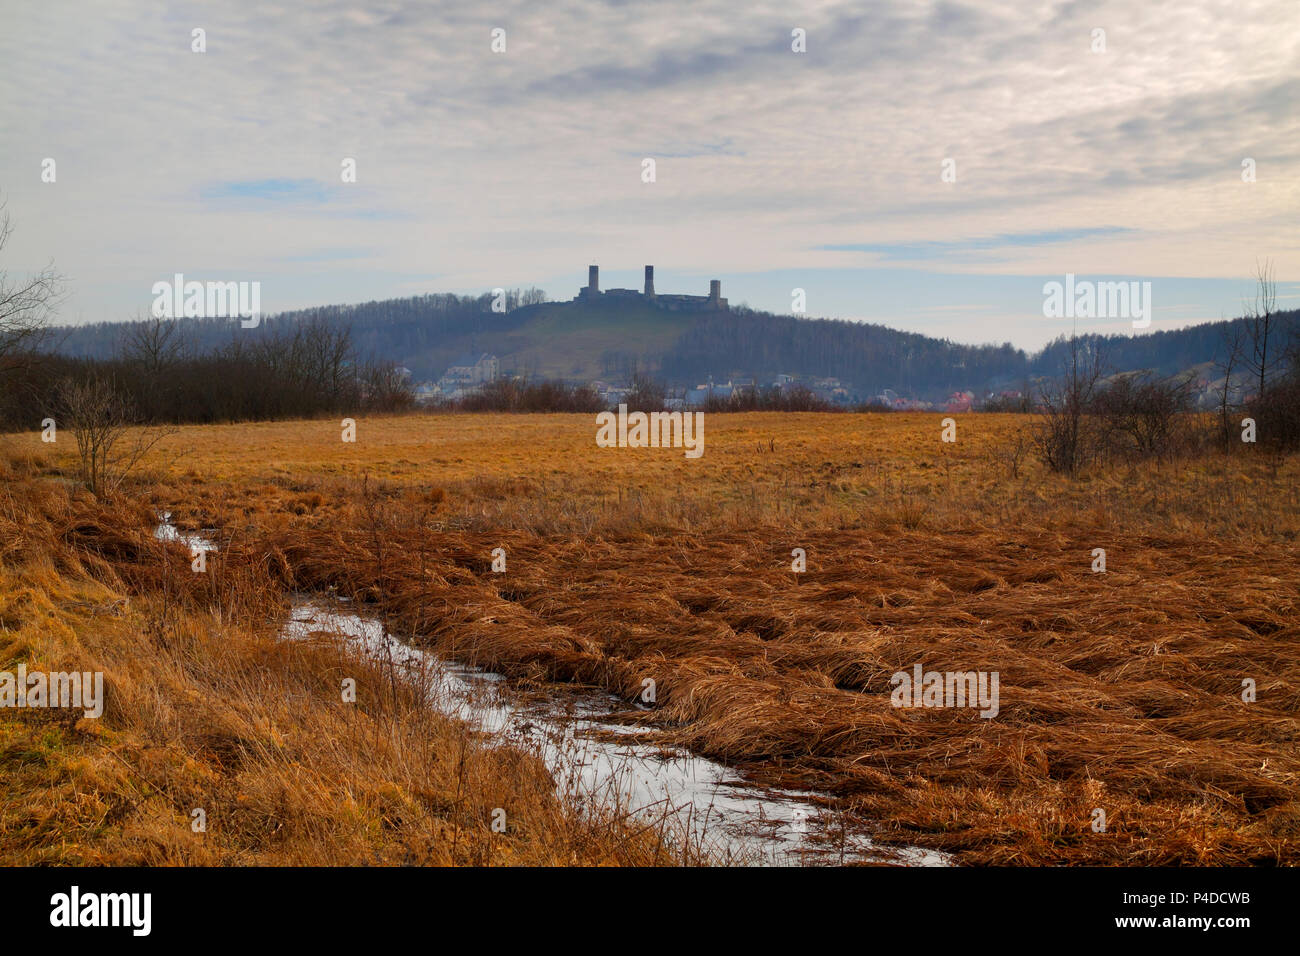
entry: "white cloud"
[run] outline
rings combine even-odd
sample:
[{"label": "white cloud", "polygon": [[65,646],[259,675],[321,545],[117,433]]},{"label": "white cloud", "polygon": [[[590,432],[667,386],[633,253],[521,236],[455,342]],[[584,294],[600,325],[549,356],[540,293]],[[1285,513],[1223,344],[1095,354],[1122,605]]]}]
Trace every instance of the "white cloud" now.
[{"label": "white cloud", "polygon": [[[1300,201],[1300,9],[1292,0],[1225,5],[1209,0],[1046,5],[1034,2],[856,4],[764,2],[740,8],[728,0],[554,4],[300,3],[154,4],[105,2],[31,6],[0,35],[0,180],[16,222],[11,267],[34,267],[51,258],[74,278],[69,317],[116,318],[145,304],[151,282],[172,272],[283,275],[285,296],[265,282],[268,308],[313,304],[313,270],[357,275],[357,298],[422,288],[477,289],[570,273],[580,286],[585,263],[739,272],[873,264],[879,256],[818,248],[1114,227],[1129,233],[1069,243],[1009,248],[992,261],[954,261],[952,271],[1220,276],[1246,274],[1257,256],[1272,256],[1283,279],[1300,274],[1295,224]],[[270,180],[318,180],[329,193],[325,201],[242,203],[202,198],[205,185]],[[640,156],[658,158],[658,182],[640,183]],[[40,184],[40,160],[58,159],[58,185]],[[359,184],[338,183],[339,162],[358,160]],[[1258,162],[1258,183],[1240,183],[1240,161],[1249,155]],[[508,53],[490,53],[490,29],[507,28]],[[207,30],[208,53],[189,53],[191,28]],[[788,51],[794,26],[808,30],[808,53]],[[1107,53],[1089,52],[1093,27],[1106,29]],[[939,181],[944,157],[957,160],[958,183]]]}]

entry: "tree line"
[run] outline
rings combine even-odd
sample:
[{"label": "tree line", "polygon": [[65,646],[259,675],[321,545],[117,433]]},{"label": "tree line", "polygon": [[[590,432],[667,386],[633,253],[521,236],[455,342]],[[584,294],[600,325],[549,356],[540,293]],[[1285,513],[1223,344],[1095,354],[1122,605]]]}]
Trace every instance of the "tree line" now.
[{"label": "tree line", "polygon": [[[806,378],[836,378],[855,387],[864,400],[889,388],[904,396],[940,400],[957,390],[1023,386],[1037,377],[1053,375],[1067,358],[1073,336],[1061,336],[1033,355],[1009,344],[967,345],[873,324],[769,314],[738,305],[729,312],[700,314],[662,356],[605,349],[598,356],[604,375],[627,379],[639,367],[654,365],[661,380],[681,388],[709,380],[768,379],[783,372]],[[240,331],[240,341],[253,343],[304,323],[349,329],[358,353],[398,361],[410,369],[415,381],[435,380],[462,350],[475,350],[510,355],[546,297],[542,291],[531,287],[475,296],[433,294],[350,305],[331,305],[266,316],[258,328]],[[1221,350],[1226,329],[1245,326],[1247,319],[1242,318],[1137,336],[1086,334],[1077,338],[1108,355],[1116,369],[1143,369],[1166,376],[1214,360]],[[52,330],[45,348],[72,357],[104,359],[114,356],[122,333],[121,323],[99,324]],[[220,349],[231,339],[230,319],[177,319],[185,339],[199,352]],[[1278,313],[1280,319],[1294,321],[1300,312]]]},{"label": "tree line", "polygon": [[1300,450],[1300,336],[1295,311],[1279,311],[1272,267],[1266,262],[1258,267],[1255,301],[1245,304],[1243,319],[1219,325],[1216,370],[1222,377],[1215,410],[1206,414],[1192,414],[1194,379],[1186,373],[1162,376],[1151,370],[1111,374],[1115,364],[1107,353],[1107,339],[1074,337],[1054,349],[1060,360],[1059,374],[1039,382],[1020,410],[1037,412],[1036,420],[1024,431],[1012,448],[1014,473],[1020,456],[1032,449],[1050,470],[1073,475],[1092,464],[1189,455],[1216,447],[1229,452],[1253,445],[1263,450],[1276,469],[1285,455]]},{"label": "tree line", "polygon": [[[410,369],[417,380],[436,379],[455,357],[464,342],[482,342],[489,345],[499,337],[517,329],[528,320],[529,307],[546,299],[541,289],[503,289],[499,296],[491,294],[468,296],[439,293],[350,305],[328,305],[263,316],[256,328],[239,330],[240,341],[254,345],[266,337],[274,338],[303,325],[349,330],[352,344],[359,354],[401,362]],[[117,355],[124,330],[149,325],[151,319],[139,318],[125,323],[102,322],[51,330],[43,344],[46,350],[70,357],[104,359]],[[178,334],[194,352],[207,353],[224,348],[230,341],[233,322],[224,318],[177,318]]]},{"label": "tree line", "polygon": [[410,385],[393,362],[362,358],[348,330],[317,321],[286,323],[249,341],[238,328],[229,331],[226,343],[201,351],[185,338],[183,325],[160,317],[120,327],[112,359],[77,358],[24,348],[0,356],[0,429],[9,430],[36,428],[47,418],[57,419],[65,397],[73,387],[102,383],[117,396],[131,421],[174,424],[233,422],[315,416],[367,411],[399,411],[415,404]]}]

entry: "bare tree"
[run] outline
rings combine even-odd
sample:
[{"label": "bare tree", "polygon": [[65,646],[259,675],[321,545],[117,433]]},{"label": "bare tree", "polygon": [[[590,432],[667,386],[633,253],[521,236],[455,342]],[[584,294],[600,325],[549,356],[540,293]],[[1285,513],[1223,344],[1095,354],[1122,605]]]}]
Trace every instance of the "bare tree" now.
[{"label": "bare tree", "polygon": [[316,320],[295,330],[295,349],[299,354],[300,373],[306,382],[321,390],[328,396],[333,411],[339,409],[352,397],[349,388],[355,378],[357,361],[351,339],[351,330],[346,327],[334,329],[322,321]]},{"label": "bare tree", "polygon": [[387,412],[404,410],[414,406],[414,393],[405,375],[394,362],[370,362],[361,369],[361,386],[365,408],[369,410]]},{"label": "bare tree", "polygon": [[1071,475],[1075,474],[1096,451],[1096,436],[1091,434],[1088,416],[1092,409],[1105,368],[1100,349],[1094,343],[1080,340],[1078,336],[1070,338],[1069,349],[1062,377],[1041,385],[1039,399],[1041,417],[1034,431],[1033,444],[1041,459],[1051,470]]},{"label": "bare tree", "polygon": [[1282,340],[1285,332],[1276,311],[1276,284],[1271,263],[1266,260],[1257,264],[1256,275],[1257,283],[1254,303],[1244,306],[1249,347],[1245,354],[1246,365],[1257,383],[1257,396],[1262,397],[1270,380],[1280,372],[1286,356],[1285,349],[1288,343]]},{"label": "bare tree", "polygon": [[[12,278],[6,270],[0,267],[0,368],[13,367],[16,357],[33,351],[45,335],[47,317],[58,299],[61,277],[50,265],[24,279]],[[13,230],[9,214],[0,203],[0,254],[4,249]]]},{"label": "bare tree", "polygon": [[1225,326],[1222,336],[1222,341],[1225,357],[1217,366],[1224,372],[1223,388],[1219,403],[1221,438],[1229,448],[1236,434],[1229,416],[1234,407],[1231,401],[1233,373],[1241,366],[1245,344],[1245,329],[1241,323],[1234,321]]},{"label": "bare tree", "polygon": [[60,384],[56,398],[57,418],[73,432],[77,444],[80,478],[96,497],[111,496],[150,449],[176,428],[133,428],[136,417],[128,402],[104,378],[93,378],[82,382],[69,379]]},{"label": "bare tree", "polygon": [[1243,350],[1244,364],[1255,383],[1255,394],[1245,401],[1245,411],[1258,423],[1260,447],[1267,448],[1275,474],[1285,453],[1300,447],[1300,375],[1294,362],[1300,355],[1300,343],[1295,338],[1290,315],[1276,312],[1276,285],[1271,264],[1266,260],[1256,271],[1257,285],[1254,303],[1246,307],[1246,346]]},{"label": "bare tree", "polygon": [[155,378],[175,364],[182,354],[184,345],[180,326],[175,319],[151,316],[146,319],[139,319],[128,326],[120,347],[123,358],[139,366],[150,379]]},{"label": "bare tree", "polygon": [[633,366],[630,387],[625,400],[629,411],[653,412],[665,410],[666,387],[650,374]]}]

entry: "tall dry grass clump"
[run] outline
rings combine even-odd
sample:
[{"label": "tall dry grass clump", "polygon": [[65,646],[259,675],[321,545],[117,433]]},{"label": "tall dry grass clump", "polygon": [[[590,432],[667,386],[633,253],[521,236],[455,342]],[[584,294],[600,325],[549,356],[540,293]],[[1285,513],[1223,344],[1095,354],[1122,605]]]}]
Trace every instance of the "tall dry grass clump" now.
[{"label": "tall dry grass clump", "polygon": [[[561,790],[536,755],[495,744],[429,706],[421,687],[325,634],[307,642],[277,639],[285,599],[261,558],[238,549],[215,555],[207,574],[194,574],[184,545],[155,540],[147,506],[104,508],[88,496],[48,482],[7,481],[0,505],[0,668],[103,672],[107,702],[101,719],[86,719],[80,710],[0,710],[0,761],[4,768],[0,817],[0,860],[7,864],[213,864],[655,865],[688,859],[668,849],[662,830],[627,815],[625,806],[582,806]],[[357,682],[356,703],[344,703],[340,689],[345,676]],[[506,832],[493,831],[493,813],[505,809]],[[207,830],[195,833],[195,809],[204,811]]]}]

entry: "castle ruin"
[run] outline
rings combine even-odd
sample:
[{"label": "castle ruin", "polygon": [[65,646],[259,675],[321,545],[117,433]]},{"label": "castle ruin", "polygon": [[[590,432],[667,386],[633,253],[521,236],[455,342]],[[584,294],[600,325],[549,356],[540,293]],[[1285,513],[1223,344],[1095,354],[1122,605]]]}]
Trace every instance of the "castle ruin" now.
[{"label": "castle ruin", "polygon": [[666,295],[657,294],[654,285],[654,265],[645,265],[644,291],[640,292],[632,289],[610,289],[602,292],[599,287],[599,267],[591,264],[587,286],[580,289],[573,303],[595,303],[603,300],[607,302],[643,302],[657,309],[674,312],[707,312],[728,310],[728,300],[721,297],[721,281],[716,279],[710,281],[710,295],[702,296],[670,294]]}]

